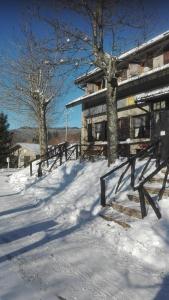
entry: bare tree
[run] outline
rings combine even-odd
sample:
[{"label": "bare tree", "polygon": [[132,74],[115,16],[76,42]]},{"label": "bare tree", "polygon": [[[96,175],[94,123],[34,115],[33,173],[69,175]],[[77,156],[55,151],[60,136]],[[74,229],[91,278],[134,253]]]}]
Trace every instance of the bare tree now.
[{"label": "bare tree", "polygon": [[[22,46],[17,56],[12,60],[8,58],[5,63],[4,70],[1,75],[1,91],[6,100],[5,105],[10,109],[19,113],[24,113],[26,117],[37,123],[39,134],[40,154],[43,155],[47,152],[47,121],[50,115],[51,111],[54,111],[56,106],[56,102],[63,89],[62,85],[64,80],[59,77],[59,74],[56,74],[56,66],[54,67],[51,53],[42,47],[42,42],[36,38],[31,32],[27,32],[24,37],[26,42]],[[44,40],[43,45],[44,47]]]},{"label": "bare tree", "polygon": [[[75,0],[69,1],[65,0],[59,1],[55,0],[48,3],[48,7],[53,5],[56,11],[56,18],[52,18],[42,17],[53,29],[55,33],[58,32],[58,27],[62,32],[62,41],[68,41],[70,46],[66,47],[66,51],[63,51],[64,62],[70,62],[72,58],[74,63],[78,64],[76,66],[86,63],[90,66],[93,65],[100,68],[103,71],[104,77],[107,83],[107,111],[108,161],[108,165],[112,164],[117,157],[117,147],[118,143],[117,136],[117,105],[116,101],[117,87],[117,81],[119,66],[121,62],[118,59],[117,54],[119,51],[119,43],[124,34],[121,37],[121,33],[127,30],[127,34],[131,41],[131,31],[133,36],[138,35],[139,30],[144,29],[144,37],[145,35],[145,22],[143,22],[142,12],[143,6],[141,0],[130,1],[102,0],[81,0],[77,1]],[[84,18],[86,23],[85,29],[84,31],[84,26],[77,24],[77,20],[72,24],[61,23],[60,18],[57,18],[60,12],[60,11],[65,12],[65,8],[76,13]],[[110,53],[107,53],[106,48],[110,41],[111,39],[111,49]],[[64,50],[65,42],[62,45]],[[130,27],[130,34],[128,33]],[[122,46],[124,49],[124,44]]]}]

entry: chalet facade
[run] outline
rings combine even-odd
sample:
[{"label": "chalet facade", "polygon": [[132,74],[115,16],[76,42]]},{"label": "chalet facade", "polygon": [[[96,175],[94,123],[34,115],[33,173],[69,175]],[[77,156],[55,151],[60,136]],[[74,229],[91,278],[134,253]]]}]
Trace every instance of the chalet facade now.
[{"label": "chalet facade", "polygon": [[[163,142],[162,152],[169,152],[169,31],[166,32],[157,36],[149,41],[119,56],[117,99],[118,123],[119,153],[122,155],[134,154],[160,135]],[[97,68],[92,71],[76,79],[75,83],[84,90],[84,95],[68,103],[65,107],[69,108],[81,104],[82,106],[82,118],[81,143],[89,145],[107,144],[107,128],[106,105],[106,83],[101,69]]]}]

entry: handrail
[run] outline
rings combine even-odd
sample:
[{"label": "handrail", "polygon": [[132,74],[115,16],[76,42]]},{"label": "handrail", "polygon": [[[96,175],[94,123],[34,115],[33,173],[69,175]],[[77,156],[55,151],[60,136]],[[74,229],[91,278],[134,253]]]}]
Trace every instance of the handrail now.
[{"label": "handrail", "polygon": [[[147,214],[145,199],[145,197],[153,209],[158,219],[162,218],[161,217],[161,213],[158,204],[157,204],[159,200],[161,200],[162,197],[164,192],[168,176],[169,172],[169,156],[166,160],[159,164],[153,172],[152,172],[145,178],[136,186],[134,188],[135,191],[138,190],[139,194],[141,210],[142,218],[143,218],[148,215]],[[158,193],[156,201],[154,201],[150,194],[146,189],[145,184],[149,181],[165,167],[167,167],[162,186]]]},{"label": "handrail", "polygon": [[[55,160],[50,168],[50,172],[51,170],[57,161],[60,159],[60,166],[62,165],[63,161],[63,157],[65,154],[65,159],[66,161],[69,160],[75,150],[76,155],[75,156],[76,159],[78,159],[78,144],[70,145],[72,146],[67,147],[68,144],[65,144],[64,147],[60,147],[59,145],[58,150],[59,150],[56,154],[38,162],[37,165],[39,165],[38,170],[38,177],[41,177],[42,175],[42,163],[43,163],[48,160],[54,158],[55,158]],[[69,150],[70,150],[73,149],[71,155],[70,153],[69,158],[67,155]]]},{"label": "handrail", "polygon": [[[99,156],[103,154],[103,156],[107,157],[107,144],[99,143],[101,144],[95,144],[91,143],[89,144],[79,144],[80,153],[81,159],[89,158],[93,158],[95,156]],[[82,153],[83,150],[83,155]]]},{"label": "handrail", "polygon": [[51,146],[47,152],[48,153],[46,153],[42,155],[37,158],[33,159],[34,160],[29,161],[28,166],[30,166],[30,175],[31,177],[33,173],[32,172],[32,163],[38,160],[41,160],[41,162],[43,158],[43,161],[47,161],[50,157],[51,159],[51,155],[49,155],[55,151],[56,153],[56,150],[60,147],[65,146],[63,145],[67,145],[67,142],[62,142],[64,143],[59,143],[61,144]]},{"label": "handrail", "polygon": [[[130,166],[131,168],[131,180],[130,184],[132,188],[133,189],[134,189],[135,181],[135,163],[137,158],[145,157],[148,155],[152,154],[153,153],[154,155],[160,142],[159,138],[158,140],[157,140],[146,148],[142,150],[138,153],[129,158],[124,162],[118,166],[114,168],[102,176],[100,177],[101,193],[101,204],[102,206],[106,206],[106,190],[105,179],[118,170],[126,165],[128,165],[124,172],[121,175],[119,179],[119,181],[116,188],[115,193],[118,191],[120,185],[123,178]],[[144,167],[144,171],[145,173],[145,169]],[[158,159],[157,156],[156,159]]]},{"label": "handrail", "polygon": [[142,150],[138,153],[128,158],[127,161],[126,161],[120,165],[114,168],[99,178],[102,179],[103,179],[107,177],[117,170],[124,166],[126,164],[132,161],[133,159],[133,162],[136,158],[140,158],[142,155],[147,153],[147,151],[151,149],[152,148],[153,148],[159,144],[159,140],[157,140],[146,148]]}]

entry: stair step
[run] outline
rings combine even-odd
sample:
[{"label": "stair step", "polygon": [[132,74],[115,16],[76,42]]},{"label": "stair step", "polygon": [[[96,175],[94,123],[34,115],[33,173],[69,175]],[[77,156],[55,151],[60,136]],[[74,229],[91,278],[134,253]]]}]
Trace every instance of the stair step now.
[{"label": "stair step", "polygon": [[[129,194],[127,195],[129,200],[132,201],[133,201],[140,204],[140,199],[138,194]],[[149,204],[149,203],[145,197],[145,201],[148,206]]]},{"label": "stair step", "polygon": [[166,167],[162,169],[161,170],[162,173],[166,173]]},{"label": "stair step", "polygon": [[[146,186],[145,185],[145,189],[151,194],[158,194],[161,189],[161,187]],[[169,196],[169,189],[167,188],[165,188],[164,193],[165,196]]]},{"label": "stair step", "polygon": [[130,201],[125,200],[125,201],[116,202],[114,201],[109,204],[110,207],[111,205],[111,207],[119,212],[120,212],[129,216],[141,219],[142,218],[141,213],[141,211],[137,209],[141,207],[138,204],[137,207],[132,207],[134,206],[132,202]]},{"label": "stair step", "polygon": [[135,203],[140,203],[139,195],[133,194],[129,194],[127,195],[129,200],[132,201],[137,202]]},{"label": "stair step", "polygon": [[[152,183],[156,182],[159,183],[163,183],[164,179],[165,178],[159,177],[154,177],[148,182]],[[169,183],[169,177],[167,180],[167,183]]]},{"label": "stair step", "polygon": [[136,221],[136,219],[127,216],[121,213],[116,211],[111,207],[107,206],[109,207],[105,207],[99,215],[104,219],[107,221],[116,223],[126,229],[130,228],[131,226],[130,224]]}]

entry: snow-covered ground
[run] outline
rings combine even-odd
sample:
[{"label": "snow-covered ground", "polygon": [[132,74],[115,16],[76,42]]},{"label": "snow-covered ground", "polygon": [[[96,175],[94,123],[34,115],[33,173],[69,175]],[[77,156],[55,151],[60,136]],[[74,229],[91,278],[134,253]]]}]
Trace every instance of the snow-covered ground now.
[{"label": "snow-covered ground", "polygon": [[[0,173],[1,185],[0,200],[0,300],[21,299],[51,300],[56,299],[65,300],[87,300],[96,299],[100,300],[115,299],[153,299],[158,300],[169,299],[169,199],[163,199],[160,204],[163,218],[159,221],[150,209],[148,217],[143,220],[136,220],[130,229],[126,230],[117,224],[106,221],[99,217],[100,207],[100,176],[108,171],[107,162],[103,160],[94,163],[88,162],[70,161],[40,178],[29,176],[29,169],[8,171],[3,169]],[[118,176],[109,181],[108,195],[109,194]],[[123,193],[119,196],[124,197],[127,185],[125,185]]]}]

